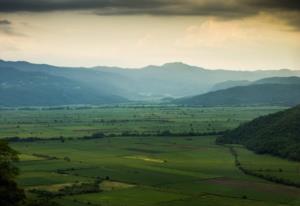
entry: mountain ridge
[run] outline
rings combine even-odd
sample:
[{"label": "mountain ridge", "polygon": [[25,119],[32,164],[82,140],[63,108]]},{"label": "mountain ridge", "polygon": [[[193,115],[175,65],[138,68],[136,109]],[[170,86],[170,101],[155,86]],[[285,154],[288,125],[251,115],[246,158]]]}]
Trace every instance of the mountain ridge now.
[{"label": "mountain ridge", "polygon": [[155,101],[166,98],[177,98],[189,96],[193,96],[206,93],[211,89],[214,84],[228,80],[238,81],[246,79],[252,81],[272,76],[300,76],[300,71],[285,70],[283,71],[240,71],[218,70],[210,70],[195,66],[191,66],[180,62],[167,63],[160,66],[150,66],[139,69],[126,69],[119,67],[107,67],[103,66],[91,67],[64,67],[54,66],[47,64],[34,64],[24,61],[19,61],[15,62],[2,60],[0,63],[0,68],[13,68],[25,72],[42,72],[53,76],[60,77],[76,82],[101,93],[116,96],[134,101]]},{"label": "mountain ridge", "polygon": [[238,86],[226,89],[214,91],[199,95],[177,99],[171,101],[176,104],[191,106],[245,106],[266,105],[289,106],[295,106],[296,104],[300,104],[300,84],[254,84],[246,86]]}]

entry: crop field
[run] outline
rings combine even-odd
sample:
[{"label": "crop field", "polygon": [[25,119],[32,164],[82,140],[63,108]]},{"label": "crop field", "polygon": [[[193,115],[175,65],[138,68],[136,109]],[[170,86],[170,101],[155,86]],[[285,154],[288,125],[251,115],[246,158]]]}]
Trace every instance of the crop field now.
[{"label": "crop field", "polygon": [[[35,189],[53,191],[75,183],[92,182],[97,179],[101,179],[100,184],[101,192],[83,194],[69,195],[58,198],[57,201],[65,205],[174,205],[197,205],[201,203],[207,205],[298,205],[300,200],[300,189],[272,183],[253,177],[245,175],[234,166],[234,159],[226,147],[214,145],[215,136],[197,137],[117,137],[92,140],[72,140],[63,142],[57,141],[42,141],[30,143],[14,143],[13,147],[22,153],[21,160],[18,165],[21,170],[21,174],[18,181],[23,186],[29,190]],[[297,165],[286,160],[272,159],[274,164],[281,167],[288,165],[295,169]],[[56,159],[33,159],[27,158],[34,153],[47,155]],[[256,157],[255,162],[263,165],[267,159]],[[283,171],[282,175],[287,174]]]},{"label": "crop field", "polygon": [[244,168],[256,172],[256,173],[266,175],[278,177],[290,181],[300,184],[300,163],[293,161],[287,161],[273,156],[267,155],[259,155],[252,152],[242,147],[235,147],[236,150],[240,161]]},{"label": "crop field", "polygon": [[[228,147],[215,144],[216,135],[186,136],[153,136],[145,135],[104,137],[95,139],[83,139],[77,138],[97,131],[109,134],[135,130],[141,132],[154,134],[158,131],[167,130],[174,132],[191,131],[191,126],[200,133],[210,131],[221,131],[235,127],[258,116],[281,110],[277,107],[227,108],[207,108],[151,107],[149,108],[103,108],[80,110],[67,110],[1,111],[1,128],[1,137],[7,137],[17,135],[25,138],[35,135],[46,139],[32,142],[14,142],[10,144],[14,149],[20,152],[20,162],[16,163],[20,170],[18,182],[29,194],[50,194],[64,190],[70,187],[77,187],[88,184],[92,185],[97,184],[99,191],[88,190],[54,197],[52,199],[64,206],[86,206],[90,205],[99,206],[185,206],[212,205],[231,206],[238,205],[247,206],[300,205],[300,188],[278,184],[254,176],[246,175],[235,166],[235,160]],[[300,181],[300,162],[294,162],[266,155],[257,155],[238,145],[233,145],[238,154],[239,160],[244,167],[263,173],[267,173],[294,181]],[[57,140],[47,140],[47,137],[54,137],[60,135],[75,138],[63,141]],[[83,132],[77,132],[76,127],[88,129]],[[14,130],[17,124],[20,130]],[[102,121],[94,122],[97,118]],[[113,120],[114,123],[107,124]]]},{"label": "crop field", "polygon": [[168,130],[174,133],[183,133],[194,132],[198,133],[223,131],[237,126],[241,123],[252,119],[260,115],[264,115],[284,109],[281,107],[259,107],[219,108],[179,107],[167,106],[163,107],[147,106],[129,106],[127,107],[104,107],[81,109],[76,108],[60,109],[46,109],[40,108],[34,109],[4,110],[0,110],[0,137],[37,137],[42,138],[57,137],[61,136],[66,137],[80,137],[98,132],[104,133],[108,135],[120,135],[124,133],[145,134],[156,134]]}]

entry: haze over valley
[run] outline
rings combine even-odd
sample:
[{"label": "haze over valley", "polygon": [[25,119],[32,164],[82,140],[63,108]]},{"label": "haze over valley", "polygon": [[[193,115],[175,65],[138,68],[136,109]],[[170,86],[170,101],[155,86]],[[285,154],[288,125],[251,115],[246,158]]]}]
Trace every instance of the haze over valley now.
[{"label": "haze over valley", "polygon": [[0,206],[233,206],[300,206],[300,3],[296,0],[57,0],[0,0]]}]

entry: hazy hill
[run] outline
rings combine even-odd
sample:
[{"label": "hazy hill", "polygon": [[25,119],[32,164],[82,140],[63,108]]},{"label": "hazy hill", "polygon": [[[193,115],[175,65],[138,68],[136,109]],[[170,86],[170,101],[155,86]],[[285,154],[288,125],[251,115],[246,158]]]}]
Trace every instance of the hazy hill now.
[{"label": "hazy hill", "polygon": [[240,71],[218,70],[210,70],[181,63],[170,63],[159,66],[148,66],[143,68],[129,69],[114,67],[107,67],[101,66],[88,68],[60,67],[43,64],[34,64],[27,62],[0,61],[0,68],[13,68],[23,72],[40,72],[56,77],[62,77],[71,81],[84,85],[92,90],[108,95],[120,96],[132,100],[154,100],[171,97],[176,98],[201,94],[209,91],[214,84],[230,80],[235,81],[245,80],[252,81],[273,76],[300,76],[300,71],[283,70],[265,71]]},{"label": "hazy hill", "polygon": [[217,139],[217,143],[242,144],[258,153],[267,153],[287,158],[296,160],[300,160],[300,105],[291,109],[277,113],[262,117],[260,117],[233,130],[224,135],[224,136]]},{"label": "hazy hill", "polygon": [[251,105],[272,105],[291,106],[296,105],[300,103],[300,84],[252,84],[254,85],[233,87],[228,89],[211,92],[201,95],[200,95],[178,99],[172,101],[176,104],[190,105],[192,106],[196,105],[201,106],[228,106]]},{"label": "hazy hill", "polygon": [[226,89],[238,86],[245,86],[253,84],[300,84],[300,77],[295,76],[291,76],[289,77],[271,77],[262,79],[255,81],[242,80],[240,81],[232,81],[232,80],[219,83],[215,84],[212,88],[211,91],[215,91],[219,90]]},{"label": "hazy hill", "polygon": [[0,67],[0,106],[49,106],[56,105],[79,104],[105,104],[125,102],[126,100],[121,97],[101,92],[101,90],[96,90],[76,81],[61,77],[55,76],[42,72],[37,72],[29,71],[25,72],[12,68],[8,68]]},{"label": "hazy hill", "polygon": [[276,77],[266,78],[259,80],[256,81],[252,84],[300,84],[300,77],[294,76],[290,76],[292,77]]},{"label": "hazy hill", "polygon": [[214,91],[226,89],[238,86],[246,86],[252,83],[252,82],[247,80],[243,80],[235,81],[234,81],[231,80],[227,81],[215,84],[211,89],[211,91]]}]

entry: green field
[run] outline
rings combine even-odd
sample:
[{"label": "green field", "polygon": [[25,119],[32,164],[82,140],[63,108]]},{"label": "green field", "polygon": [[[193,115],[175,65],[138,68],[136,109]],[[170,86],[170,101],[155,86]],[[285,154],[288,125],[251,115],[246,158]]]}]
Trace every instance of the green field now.
[{"label": "green field", "polygon": [[[243,174],[235,165],[234,158],[227,147],[214,144],[216,136],[142,136],[134,136],[106,137],[99,139],[84,140],[76,139],[62,141],[50,140],[11,143],[12,147],[20,152],[20,162],[16,164],[20,169],[19,183],[30,195],[33,190],[54,192],[74,184],[91,183],[98,181],[101,191],[97,192],[66,195],[52,199],[66,206],[81,206],[96,205],[100,206],[139,205],[151,206],[220,205],[232,206],[237,205],[247,206],[258,205],[300,205],[300,189],[294,187],[277,184],[255,177]],[[155,107],[131,107],[129,108],[100,108],[76,110],[67,110],[1,111],[1,137],[17,136],[24,137],[36,136],[45,138],[60,135],[67,137],[78,137],[95,132],[102,132],[106,134],[119,133],[132,130],[141,132],[154,134],[158,131],[169,130],[175,132],[190,131],[191,127],[198,132],[221,131],[235,127],[258,116],[281,110],[282,108],[267,107],[237,108],[215,108]],[[265,155],[257,155],[240,146],[234,146],[238,153],[241,164],[249,169],[287,178],[294,181],[300,181],[299,163]]]},{"label": "green field", "polygon": [[252,119],[260,115],[264,115],[284,109],[281,107],[252,107],[230,108],[207,108],[179,107],[167,106],[163,107],[147,106],[129,106],[127,107],[103,107],[84,109],[73,108],[67,109],[46,109],[22,110],[0,110],[0,137],[12,137],[16,136],[21,137],[57,137],[61,136],[66,137],[80,137],[86,135],[90,135],[97,132],[102,132],[106,134],[121,134],[125,132],[136,133],[155,134],[162,131],[168,130],[175,133],[200,132],[206,132],[221,131],[236,127],[241,123]]}]

